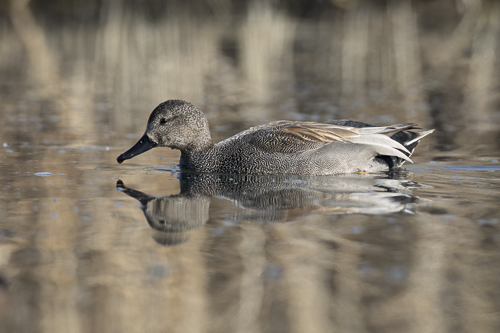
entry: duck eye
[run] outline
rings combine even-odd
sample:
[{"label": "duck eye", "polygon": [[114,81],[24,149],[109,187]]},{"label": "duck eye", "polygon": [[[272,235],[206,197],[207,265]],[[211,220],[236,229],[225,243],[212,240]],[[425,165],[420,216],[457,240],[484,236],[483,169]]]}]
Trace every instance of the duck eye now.
[{"label": "duck eye", "polygon": [[167,119],[163,118],[160,120],[160,124],[165,124],[167,121]]}]

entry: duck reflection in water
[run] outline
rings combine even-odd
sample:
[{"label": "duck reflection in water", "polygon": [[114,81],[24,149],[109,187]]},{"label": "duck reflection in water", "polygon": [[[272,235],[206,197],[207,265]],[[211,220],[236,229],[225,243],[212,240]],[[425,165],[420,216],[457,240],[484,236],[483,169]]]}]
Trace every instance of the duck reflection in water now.
[{"label": "duck reflection in water", "polygon": [[180,194],[160,197],[149,195],[143,192],[129,188],[120,180],[115,184],[118,190],[138,200],[149,225],[158,232],[153,236],[157,242],[164,245],[176,245],[186,242],[189,238],[189,231],[202,226],[210,219],[210,203],[213,197],[231,200],[236,205],[236,212],[231,214],[230,219],[235,223],[242,221],[269,222],[284,222],[293,221],[294,216],[316,211],[331,215],[344,214],[366,214],[373,215],[395,213],[413,214],[416,198],[406,192],[421,185],[408,181],[406,174],[397,173],[383,174],[356,174],[329,176],[252,175],[232,175],[179,173]]}]

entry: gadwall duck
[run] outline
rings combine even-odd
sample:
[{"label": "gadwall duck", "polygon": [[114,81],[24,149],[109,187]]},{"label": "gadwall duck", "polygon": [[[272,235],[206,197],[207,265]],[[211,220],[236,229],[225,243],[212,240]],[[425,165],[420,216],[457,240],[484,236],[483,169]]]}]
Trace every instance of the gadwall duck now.
[{"label": "gadwall duck", "polygon": [[193,104],[180,100],[169,100],[157,106],[150,115],[144,135],[134,146],[117,158],[118,164],[156,147],[169,147],[181,151],[180,164],[183,168],[197,172],[249,174],[276,174],[321,175],[360,172],[382,172],[399,167],[406,161],[411,162],[410,157],[419,141],[435,130],[417,132],[407,131],[411,129],[419,129],[416,124],[407,123],[381,127],[350,120],[341,120],[322,123],[295,121],[277,121],[250,128],[216,144],[212,141],[207,120],[204,114]]}]

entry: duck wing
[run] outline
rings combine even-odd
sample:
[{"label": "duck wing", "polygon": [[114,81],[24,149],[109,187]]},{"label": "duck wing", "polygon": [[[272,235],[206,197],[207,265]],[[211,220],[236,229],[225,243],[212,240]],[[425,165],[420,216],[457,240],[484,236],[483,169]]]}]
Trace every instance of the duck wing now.
[{"label": "duck wing", "polygon": [[263,151],[271,153],[296,153],[318,148],[333,142],[356,143],[370,146],[376,153],[381,155],[396,156],[408,161],[411,161],[407,155],[411,155],[405,146],[387,136],[413,127],[416,124],[407,124],[395,125],[387,127],[357,127],[323,123],[307,122],[279,121],[256,127],[246,133],[248,142]]}]

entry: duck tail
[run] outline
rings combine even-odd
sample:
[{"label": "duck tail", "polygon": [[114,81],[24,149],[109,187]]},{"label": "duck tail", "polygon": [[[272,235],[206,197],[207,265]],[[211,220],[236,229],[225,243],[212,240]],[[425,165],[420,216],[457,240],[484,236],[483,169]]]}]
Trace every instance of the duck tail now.
[{"label": "duck tail", "polygon": [[[372,134],[382,134],[390,138],[403,146],[404,147],[397,147],[397,145],[391,145],[393,149],[392,152],[382,152],[378,158],[386,162],[390,168],[399,167],[405,163],[405,161],[411,161],[410,158],[420,140],[426,136],[434,132],[434,129],[418,132],[414,132],[409,130],[418,130],[422,129],[416,123],[406,123],[398,124],[382,127],[378,127],[367,123],[345,119],[341,120],[327,121],[330,124],[344,126],[359,128],[359,134],[365,134],[362,139],[368,139],[367,135]],[[393,153],[396,148],[397,152],[401,152],[401,155]],[[407,158],[402,158],[404,156]]]},{"label": "duck tail", "polygon": [[[434,132],[434,129],[420,132],[406,131],[401,131],[396,133],[391,136],[391,140],[392,139],[398,142],[404,146],[410,153],[402,151],[402,152],[409,157],[412,155],[416,147],[422,138]],[[391,161],[385,161],[389,163],[391,168],[394,167],[400,167],[406,160],[399,157],[391,157]]]},{"label": "duck tail", "polygon": [[401,131],[396,133],[391,136],[391,138],[406,147],[406,149],[411,153],[404,152],[409,156],[414,153],[415,148],[421,139],[430,134],[434,132],[434,129],[420,132],[405,131]]}]

